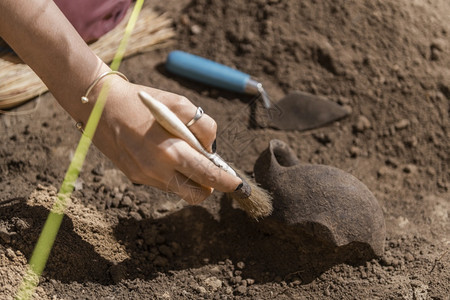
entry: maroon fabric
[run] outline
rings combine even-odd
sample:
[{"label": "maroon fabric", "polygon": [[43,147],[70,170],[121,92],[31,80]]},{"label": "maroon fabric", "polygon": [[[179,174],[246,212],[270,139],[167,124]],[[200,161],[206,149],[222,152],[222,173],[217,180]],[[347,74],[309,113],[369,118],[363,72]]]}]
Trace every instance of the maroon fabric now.
[{"label": "maroon fabric", "polygon": [[131,2],[131,0],[53,0],[56,4],[86,42],[94,41],[115,27],[124,17]]}]

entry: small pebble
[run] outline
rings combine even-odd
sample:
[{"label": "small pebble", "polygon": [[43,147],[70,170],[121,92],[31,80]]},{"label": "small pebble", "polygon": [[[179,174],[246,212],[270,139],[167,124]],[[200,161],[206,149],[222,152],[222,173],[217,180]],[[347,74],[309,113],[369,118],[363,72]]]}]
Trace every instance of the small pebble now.
[{"label": "small pebble", "polygon": [[243,295],[247,293],[247,287],[243,286],[238,286],[235,290],[238,294],[242,294]]},{"label": "small pebble", "polygon": [[359,147],[353,146],[352,146],[349,151],[351,156],[352,157],[356,157],[360,155],[361,153],[361,149]]},{"label": "small pebble", "polygon": [[408,164],[404,166],[403,171],[408,174],[411,173],[416,173],[418,168],[413,164]]},{"label": "small pebble", "polygon": [[138,209],[138,213],[144,218],[146,219],[150,217],[151,215],[151,208],[149,204],[141,204]]},{"label": "small pebble", "polygon": [[236,276],[232,278],[231,278],[230,282],[233,284],[237,284],[241,282],[242,281],[242,277],[240,276]]},{"label": "small pebble", "polygon": [[91,173],[98,176],[104,176],[104,168],[102,164],[98,164],[97,166],[92,169]]},{"label": "small pebble", "polygon": [[0,230],[0,238],[7,244],[9,244],[11,241],[11,236],[9,232],[8,232],[6,228],[1,227]]},{"label": "small pebble", "polygon": [[11,248],[7,248],[6,251],[6,256],[12,260],[13,260],[17,257],[16,256],[14,252]]},{"label": "small pebble", "polygon": [[293,286],[297,286],[301,285],[302,282],[299,280],[294,280],[292,283]]},{"label": "small pebble", "polygon": [[195,35],[197,35],[201,33],[202,32],[202,28],[198,25],[194,24],[196,25],[192,25],[190,29],[191,33]]},{"label": "small pebble", "polygon": [[111,207],[118,208],[120,203],[120,199],[116,198],[110,198],[111,200]]},{"label": "small pebble", "polygon": [[338,103],[342,105],[348,104],[350,103],[350,99],[342,96],[340,96],[338,100]]},{"label": "small pebble", "polygon": [[382,166],[378,169],[377,173],[378,177],[383,177],[390,173],[390,171],[389,167],[385,166]]},{"label": "small pebble", "polygon": [[215,291],[222,287],[223,284],[221,280],[216,277],[213,276],[205,279],[205,284],[211,287],[212,290]]},{"label": "small pebble", "polygon": [[245,263],[241,261],[236,264],[237,268],[242,270],[245,266]]},{"label": "small pebble", "polygon": [[124,193],[127,189],[127,184],[123,183],[125,184],[121,184],[119,187],[119,192]]},{"label": "small pebble", "polygon": [[182,16],[181,14],[180,20],[183,25],[189,25],[190,21],[189,15],[185,14],[183,14]]},{"label": "small pebble", "polygon": [[399,163],[395,158],[389,157],[386,160],[386,165],[389,165],[393,167],[393,168],[397,168],[399,164]]},{"label": "small pebble", "polygon": [[428,168],[427,166],[426,173],[431,176],[437,175],[436,174],[436,169],[430,166]]},{"label": "small pebble", "polygon": [[441,51],[436,48],[432,48],[434,49],[431,49],[431,53],[430,58],[432,61],[439,61],[441,57]]},{"label": "small pebble", "polygon": [[390,257],[385,256],[381,259],[381,263],[386,266],[388,266],[392,265],[393,259],[394,258]]},{"label": "small pebble", "polygon": [[354,129],[358,132],[363,132],[367,129],[371,128],[371,122],[364,116],[359,116],[357,121],[355,125],[354,124]]},{"label": "small pebble", "polygon": [[196,288],[196,291],[201,294],[205,294],[207,292],[206,288],[205,288],[201,286],[200,286]]},{"label": "small pebble", "polygon": [[408,253],[404,255],[405,260],[409,262],[411,262],[415,260],[414,256],[410,253]]},{"label": "small pebble", "polygon": [[233,288],[229,286],[227,288],[226,286],[225,293],[228,294],[232,294],[233,292]]},{"label": "small pebble", "polygon": [[121,205],[125,207],[129,207],[133,206],[133,202],[131,198],[127,195],[122,198]]},{"label": "small pebble", "polygon": [[445,41],[444,39],[438,39],[440,38],[433,40],[430,46],[431,49],[435,49],[440,51],[444,51],[446,42]]},{"label": "small pebble", "polygon": [[399,259],[395,258],[392,260],[392,265],[393,267],[397,267],[400,266],[401,262]]},{"label": "small pebble", "polygon": [[421,287],[425,284],[421,281],[416,279],[417,280],[411,280],[410,283],[411,287]]},{"label": "small pebble", "polygon": [[108,197],[107,199],[106,197],[105,204],[105,208],[107,209],[111,208],[112,204],[112,198]]},{"label": "small pebble", "polygon": [[401,120],[396,123],[395,122],[395,127],[397,130],[401,130],[406,128],[410,125],[410,121],[407,119],[403,119]]},{"label": "small pebble", "polygon": [[325,145],[332,142],[332,141],[328,134],[322,133],[314,133],[313,136],[317,141],[324,145]]},{"label": "small pebble", "polygon": [[416,136],[411,136],[407,138],[406,138],[404,142],[405,146],[412,148],[417,146],[418,145],[418,141]]},{"label": "small pebble", "polygon": [[349,114],[351,114],[353,111],[352,107],[350,105],[344,104],[346,105],[342,105],[342,108]]},{"label": "small pebble", "polygon": [[130,217],[134,219],[136,221],[141,221],[142,219],[142,217],[138,212],[132,211],[130,212],[129,213]]},{"label": "small pebble", "polygon": [[74,189],[75,191],[79,191],[83,189],[84,185],[84,181],[80,178],[77,178],[76,182],[75,180]]}]

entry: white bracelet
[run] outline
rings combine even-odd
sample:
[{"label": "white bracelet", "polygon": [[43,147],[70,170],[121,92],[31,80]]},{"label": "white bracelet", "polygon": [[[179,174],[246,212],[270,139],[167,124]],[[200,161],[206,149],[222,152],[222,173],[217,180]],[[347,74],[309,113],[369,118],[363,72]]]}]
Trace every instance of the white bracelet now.
[{"label": "white bracelet", "polygon": [[91,91],[101,79],[109,75],[118,75],[127,81],[129,81],[127,77],[122,73],[117,71],[109,71],[103,73],[94,80],[87,89],[85,95],[81,97],[81,101],[84,105],[85,104],[89,102],[89,100],[88,96]]}]

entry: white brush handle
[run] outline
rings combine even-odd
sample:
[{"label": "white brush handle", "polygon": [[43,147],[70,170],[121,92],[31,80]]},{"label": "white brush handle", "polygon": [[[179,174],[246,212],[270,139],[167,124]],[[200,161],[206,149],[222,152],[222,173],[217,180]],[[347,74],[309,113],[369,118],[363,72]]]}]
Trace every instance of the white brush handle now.
[{"label": "white brush handle", "polygon": [[138,93],[141,100],[151,112],[159,124],[169,132],[175,136],[185,141],[210,160],[217,166],[223,169],[234,176],[237,176],[236,172],[217,154],[207,152],[192,132],[188,128],[168,107],[151,96],[147,93],[142,91]]}]

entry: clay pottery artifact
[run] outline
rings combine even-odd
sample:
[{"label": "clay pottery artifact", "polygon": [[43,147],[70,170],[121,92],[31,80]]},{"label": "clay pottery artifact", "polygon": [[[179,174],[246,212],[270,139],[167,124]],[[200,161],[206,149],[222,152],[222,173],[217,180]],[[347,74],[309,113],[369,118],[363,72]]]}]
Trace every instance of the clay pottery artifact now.
[{"label": "clay pottery artifact", "polygon": [[289,227],[300,226],[309,234],[322,241],[330,242],[338,248],[352,243],[357,244],[367,244],[376,256],[381,256],[384,250],[385,230],[385,224],[382,210],[376,198],[364,184],[352,175],[335,167],[301,163],[287,144],[279,140],[271,140],[267,149],[260,155],[254,167],[255,178],[258,183],[273,195],[273,213],[271,218]]}]

